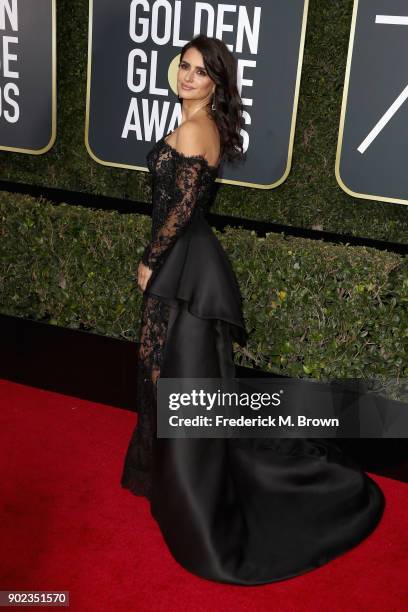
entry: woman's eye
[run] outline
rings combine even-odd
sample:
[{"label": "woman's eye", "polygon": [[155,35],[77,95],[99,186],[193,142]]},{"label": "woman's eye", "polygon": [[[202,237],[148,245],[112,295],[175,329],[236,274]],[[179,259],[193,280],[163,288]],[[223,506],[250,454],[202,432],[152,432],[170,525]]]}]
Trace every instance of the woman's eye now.
[{"label": "woman's eye", "polygon": [[[188,69],[188,65],[184,63],[180,63],[179,65],[181,69],[185,70]],[[206,76],[207,74],[206,72],[202,70],[199,70],[197,71],[200,76]]]}]

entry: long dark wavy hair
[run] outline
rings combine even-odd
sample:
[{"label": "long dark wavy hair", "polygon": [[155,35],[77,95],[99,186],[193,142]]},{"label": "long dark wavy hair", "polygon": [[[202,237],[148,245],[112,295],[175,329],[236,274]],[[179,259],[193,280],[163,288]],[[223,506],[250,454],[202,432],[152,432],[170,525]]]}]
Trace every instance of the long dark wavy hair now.
[{"label": "long dark wavy hair", "polygon": [[[189,48],[194,47],[202,54],[205,68],[209,76],[216,83],[215,96],[208,105],[207,112],[216,123],[220,134],[221,148],[221,159],[231,162],[244,160],[243,143],[243,138],[240,131],[244,126],[242,101],[237,88],[237,63],[235,58],[223,41],[200,34],[184,45],[181,52],[180,64],[185,53]],[[211,109],[213,99],[215,104],[215,110]]]}]

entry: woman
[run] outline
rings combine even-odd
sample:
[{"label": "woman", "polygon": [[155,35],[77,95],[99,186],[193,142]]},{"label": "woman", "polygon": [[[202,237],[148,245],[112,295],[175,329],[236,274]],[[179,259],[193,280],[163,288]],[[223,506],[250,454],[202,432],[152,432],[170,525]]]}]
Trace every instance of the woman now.
[{"label": "woman", "polygon": [[204,216],[213,201],[215,181],[221,161],[242,160],[242,104],[236,86],[236,63],[225,44],[217,39],[199,35],[182,48],[177,81],[179,96],[182,100],[182,123],[170,136],[161,138],[148,153],[147,162],[153,177],[152,235],[138,268],[138,284],[143,293],[138,370],[138,423],[128,446],[121,482],[122,486],[149,499],[152,513],[174,558],[185,568],[199,576],[220,582],[245,585],[261,584],[291,577],[318,567],[357,544],[374,529],[383,512],[384,498],[376,483],[345,458],[336,443],[319,439],[169,439],[156,437],[156,387],[159,376],[170,378],[235,377],[232,342],[245,346],[247,339],[239,288],[231,264]]}]

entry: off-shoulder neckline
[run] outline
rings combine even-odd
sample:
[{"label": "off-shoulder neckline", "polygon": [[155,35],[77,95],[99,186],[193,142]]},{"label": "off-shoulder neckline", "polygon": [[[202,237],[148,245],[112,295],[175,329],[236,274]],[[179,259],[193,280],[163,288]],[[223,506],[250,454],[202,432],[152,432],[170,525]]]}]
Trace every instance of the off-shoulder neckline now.
[{"label": "off-shoulder neckline", "polygon": [[[167,134],[161,138],[161,142],[173,152],[177,156],[183,159],[190,159],[194,160],[195,159],[203,161],[209,170],[213,172],[218,170],[220,163],[216,166],[211,165],[205,157],[206,156],[198,154],[196,155],[187,155],[181,152],[176,149],[166,141]],[[169,132],[171,133],[167,135],[169,135],[173,132]]]}]

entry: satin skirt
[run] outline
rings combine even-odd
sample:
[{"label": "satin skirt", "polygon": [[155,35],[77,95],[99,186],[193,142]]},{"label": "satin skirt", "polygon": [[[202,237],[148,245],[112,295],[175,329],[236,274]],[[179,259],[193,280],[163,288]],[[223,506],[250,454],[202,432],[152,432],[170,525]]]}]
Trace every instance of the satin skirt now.
[{"label": "satin skirt", "polygon": [[[263,439],[245,438],[211,439],[165,439],[156,437],[154,441],[154,460],[151,511],[175,560],[187,570],[200,577],[219,582],[241,585],[257,585],[290,578],[319,567],[355,546],[370,534],[379,522],[385,507],[384,495],[378,485],[345,455],[335,441],[328,439]],[[158,275],[152,278],[146,290],[172,305],[160,377],[235,377],[232,342],[246,343],[239,290],[230,262],[207,222],[200,216],[193,223],[190,230],[177,242]]]}]

